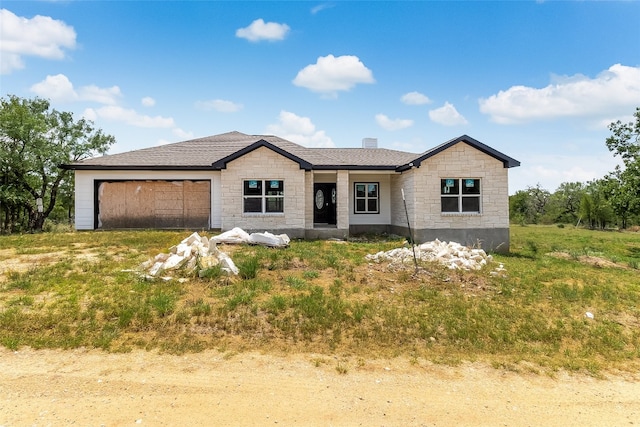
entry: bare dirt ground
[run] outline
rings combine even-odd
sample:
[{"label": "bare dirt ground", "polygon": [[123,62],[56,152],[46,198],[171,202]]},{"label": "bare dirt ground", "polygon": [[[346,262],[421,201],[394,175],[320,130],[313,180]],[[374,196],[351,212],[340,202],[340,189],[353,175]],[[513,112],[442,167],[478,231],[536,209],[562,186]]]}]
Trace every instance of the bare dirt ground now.
[{"label": "bare dirt ground", "polygon": [[0,426],[54,426],[65,425],[110,426],[144,425],[153,426],[201,425],[266,426],[270,425],[355,426],[625,426],[640,424],[640,377],[627,374],[602,379],[559,373],[553,378],[542,374],[509,372],[477,364],[447,367],[400,358],[389,360],[339,360],[326,356],[303,354],[279,356],[254,353],[226,354],[212,351],[179,356],[140,351],[124,354],[111,354],[91,350],[20,350],[16,352],[2,349],[0,353]]}]

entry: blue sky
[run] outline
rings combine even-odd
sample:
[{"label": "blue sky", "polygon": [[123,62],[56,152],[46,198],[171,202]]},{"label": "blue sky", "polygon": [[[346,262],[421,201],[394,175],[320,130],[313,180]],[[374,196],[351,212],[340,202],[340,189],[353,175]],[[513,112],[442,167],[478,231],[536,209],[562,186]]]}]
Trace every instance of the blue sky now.
[{"label": "blue sky", "polygon": [[553,192],[562,182],[583,181],[601,177],[620,163],[606,150],[607,125],[614,120],[630,121],[640,98],[640,2],[538,1],[352,1],[221,2],[205,1],[3,1],[0,5],[0,94],[49,98],[54,108],[88,118],[118,141],[110,152],[115,153],[237,130],[249,134],[275,134],[306,146],[325,147],[359,147],[364,137],[377,137],[379,146],[418,153],[465,133],[522,162],[521,167],[510,170],[510,193],[538,184]]}]

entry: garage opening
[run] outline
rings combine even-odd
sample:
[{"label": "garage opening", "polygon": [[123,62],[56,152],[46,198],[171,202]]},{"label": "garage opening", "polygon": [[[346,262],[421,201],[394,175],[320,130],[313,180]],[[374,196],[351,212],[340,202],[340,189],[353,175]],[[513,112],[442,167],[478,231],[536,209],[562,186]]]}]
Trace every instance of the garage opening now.
[{"label": "garage opening", "polygon": [[169,228],[208,229],[210,225],[211,203],[211,184],[209,180],[190,180],[150,181],[100,181],[96,183],[97,202],[95,224],[96,229],[150,228]]}]

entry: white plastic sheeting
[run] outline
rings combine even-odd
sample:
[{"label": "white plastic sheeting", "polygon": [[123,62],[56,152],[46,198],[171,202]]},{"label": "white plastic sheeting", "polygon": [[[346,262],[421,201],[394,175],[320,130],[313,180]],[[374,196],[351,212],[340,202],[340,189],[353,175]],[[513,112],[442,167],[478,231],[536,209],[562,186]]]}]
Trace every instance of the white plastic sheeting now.
[{"label": "white plastic sheeting", "polygon": [[211,238],[216,243],[238,244],[243,243],[253,244],[280,248],[289,246],[290,238],[285,234],[275,235],[266,231],[262,233],[249,233],[238,227],[237,227],[225,232]]}]

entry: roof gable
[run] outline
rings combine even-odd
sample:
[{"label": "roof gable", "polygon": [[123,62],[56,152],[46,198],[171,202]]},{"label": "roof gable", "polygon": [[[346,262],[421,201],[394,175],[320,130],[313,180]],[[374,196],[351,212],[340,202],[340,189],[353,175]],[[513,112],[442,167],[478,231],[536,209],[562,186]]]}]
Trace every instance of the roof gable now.
[{"label": "roof gable", "polygon": [[231,154],[212,163],[213,169],[226,169],[228,163],[257,149],[261,147],[265,147],[299,164],[300,169],[308,170],[312,170],[312,165],[305,160],[286,151],[263,139],[261,139]]},{"label": "roof gable", "polygon": [[398,170],[407,170],[412,166],[419,167],[423,161],[459,143],[463,142],[484,153],[502,162],[505,168],[508,168],[520,166],[520,162],[466,135],[462,135],[462,136],[452,139],[423,153],[409,164],[399,167]]}]

